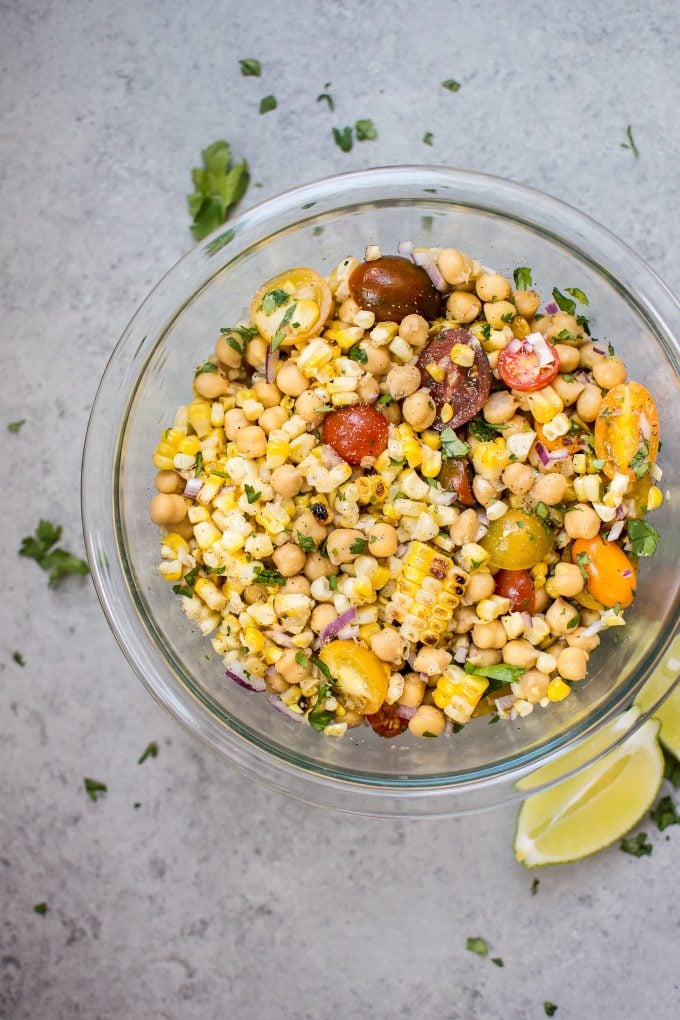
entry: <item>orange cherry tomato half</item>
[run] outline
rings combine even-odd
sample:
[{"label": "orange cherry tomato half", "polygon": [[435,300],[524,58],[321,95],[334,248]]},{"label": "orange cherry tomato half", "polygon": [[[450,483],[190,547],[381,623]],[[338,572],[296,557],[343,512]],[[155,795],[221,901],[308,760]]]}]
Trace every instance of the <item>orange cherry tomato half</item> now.
[{"label": "orange cherry tomato half", "polygon": [[388,424],[386,418],[372,406],[365,404],[356,404],[325,415],[322,429],[322,440],[329,445],[349,464],[359,465],[364,457],[376,458],[387,449],[388,435]]},{"label": "orange cherry tomato half", "polygon": [[381,707],[387,694],[389,675],[388,667],[371,651],[353,641],[345,640],[335,640],[324,646],[319,653],[319,658],[326,665],[334,680],[333,692],[346,707],[363,715],[375,715]]},{"label": "orange cherry tomato half", "polygon": [[550,383],[558,373],[560,364],[559,357],[555,348],[550,342],[544,341],[552,357],[552,361],[547,364],[541,365],[536,351],[532,345],[526,341],[515,338],[499,355],[497,366],[500,376],[509,388],[523,392],[531,392],[542,388]]},{"label": "orange cherry tomato half", "polygon": [[599,535],[592,539],[579,539],[574,542],[572,550],[573,561],[584,568],[587,576],[586,589],[590,595],[607,608],[611,608],[618,604],[623,608],[628,607],[633,601],[636,585],[636,577],[632,562],[616,543],[608,542]]},{"label": "orange cherry tomato half", "polygon": [[535,612],[535,588],[530,573],[526,570],[499,570],[494,577],[495,585],[495,595],[510,599],[512,610],[518,612],[528,612],[532,614]]},{"label": "orange cherry tomato half", "polygon": [[598,458],[605,461],[604,471],[610,479],[617,473],[627,474],[631,480],[643,477],[657,458],[659,447],[659,422],[657,408],[649,391],[639,383],[629,382],[614,386],[604,397],[594,428],[595,448]]},{"label": "orange cherry tomato half", "polygon": [[551,440],[546,436],[541,423],[534,421],[533,427],[537,434],[537,440],[542,443],[550,453],[559,449],[565,449],[569,452],[570,456],[576,453],[583,452],[587,449],[587,444],[585,438],[589,433],[585,430],[577,433],[564,435]]}]

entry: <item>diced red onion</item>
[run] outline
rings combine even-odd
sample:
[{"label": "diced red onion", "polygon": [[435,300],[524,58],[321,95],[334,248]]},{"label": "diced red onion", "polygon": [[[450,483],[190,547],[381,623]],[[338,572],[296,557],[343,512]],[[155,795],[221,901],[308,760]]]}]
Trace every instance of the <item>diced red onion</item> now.
[{"label": "diced red onion", "polygon": [[582,632],[581,637],[585,638],[595,636],[603,629],[605,625],[603,619],[599,619],[589,626]]},{"label": "diced red onion", "polygon": [[255,692],[259,693],[263,692],[266,688],[265,682],[263,678],[251,675],[247,680],[232,670],[226,669],[224,674],[239,686],[251,692]]},{"label": "diced red onion", "polygon": [[350,608],[338,616],[321,630],[319,637],[322,644],[324,644],[339,633],[343,628],[352,623],[356,615],[356,608]]},{"label": "diced red onion", "polygon": [[400,543],[397,548],[397,556],[400,557],[404,555],[408,547],[408,543]]},{"label": "diced red onion", "polygon": [[506,711],[511,708],[514,704],[516,699],[514,695],[505,695],[498,698],[494,699],[496,705],[498,709],[502,711]]},{"label": "diced red onion", "polygon": [[567,459],[570,455],[569,450],[565,448],[560,448],[556,450],[549,453],[549,461],[558,461]]},{"label": "diced red onion", "polygon": [[520,351],[522,346],[521,342],[517,337],[513,337],[506,348],[509,353],[516,353]]},{"label": "diced red onion", "polygon": [[461,665],[466,661],[467,657],[467,648],[461,645],[456,649],[453,657],[455,662],[460,665]]},{"label": "diced red onion", "polygon": [[625,577],[630,577],[634,574],[630,568],[628,568],[622,572],[622,576]]},{"label": "diced red onion", "polygon": [[641,413],[639,417],[639,425],[640,431],[643,437],[647,441],[649,441],[651,437],[651,427],[649,422],[645,414]]},{"label": "diced red onion", "polygon": [[406,256],[411,255],[414,247],[414,242],[411,240],[400,240],[397,245],[397,251],[399,255]]},{"label": "diced red onion", "polygon": [[274,383],[276,378],[276,370],[279,358],[279,350],[272,351],[270,346],[268,346],[266,351],[265,360],[265,378],[267,383]]},{"label": "diced red onion", "polygon": [[604,350],[596,346],[593,346],[592,351],[597,354],[603,356],[607,353]]},{"label": "diced red onion", "polygon": [[615,516],[617,521],[622,521],[625,516],[625,511],[624,507],[623,502],[616,507],[615,512]]},{"label": "diced red onion", "polygon": [[[610,530],[607,537],[609,542],[615,542],[620,537],[624,527],[624,520],[617,520]],[[631,576],[629,571],[627,575],[624,571],[623,576]]]},{"label": "diced red onion", "polygon": [[524,343],[533,349],[538,359],[540,367],[551,365],[555,362],[555,357],[551,351],[545,339],[541,333],[537,332],[531,334],[525,338]]},{"label": "diced red onion", "polygon": [[550,465],[550,455],[548,451],[542,442],[538,441],[535,445],[535,449],[538,456],[543,466],[546,467]]},{"label": "diced red onion", "polygon": [[187,481],[183,495],[188,498],[194,499],[198,496],[203,484],[200,478],[193,477]]},{"label": "diced red onion", "polygon": [[546,314],[551,315],[556,314],[559,310],[559,306],[555,302],[551,302],[545,305],[545,310]]},{"label": "diced red onion", "polygon": [[426,267],[434,262],[434,254],[428,249],[413,251],[411,257],[415,264],[422,267]]},{"label": "diced red onion", "polygon": [[412,650],[407,653],[406,660],[411,669],[415,669],[415,659],[417,654],[415,650]]},{"label": "diced red onion", "polygon": [[410,720],[416,714],[417,708],[398,704],[396,708],[396,712],[399,717],[406,720]]},{"label": "diced red onion", "polygon": [[484,527],[488,527],[489,521],[487,514],[485,512],[481,512],[477,514],[479,523]]},{"label": "diced red onion", "polygon": [[425,267],[428,274],[433,284],[438,291],[443,293],[448,291],[449,287],[435,262],[432,262]]},{"label": "diced red onion", "polygon": [[290,719],[298,723],[301,723],[305,721],[304,715],[295,712],[281,701],[279,697],[274,695],[267,698],[268,702],[278,711]]},{"label": "diced red onion", "polygon": [[356,641],[359,637],[359,625],[348,625],[338,632],[338,637],[343,640],[351,640]]},{"label": "diced red onion", "polygon": [[444,736],[446,737],[450,736],[453,731],[453,724],[451,720],[447,719],[443,733]]},{"label": "diced red onion", "polygon": [[589,385],[592,381],[592,377],[584,369],[576,374],[576,378],[585,385]]}]

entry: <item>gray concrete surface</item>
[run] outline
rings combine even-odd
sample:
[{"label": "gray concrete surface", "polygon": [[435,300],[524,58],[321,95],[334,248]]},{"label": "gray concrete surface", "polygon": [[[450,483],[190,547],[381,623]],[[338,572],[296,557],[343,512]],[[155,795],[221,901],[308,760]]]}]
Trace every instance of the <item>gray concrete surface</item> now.
[{"label": "gray concrete surface", "polygon": [[[558,1020],[611,1016],[665,1020],[678,1015],[678,832],[656,837],[653,856],[637,860],[614,848],[583,864],[541,873],[538,894],[511,855],[514,810],[434,823],[405,823],[334,816],[276,796],[237,777],[183,735],[145,693],[114,645],[89,580],[74,578],[52,591],[36,565],[15,555],[41,515],[64,524],[66,546],[80,552],[79,469],[84,430],[97,382],[118,336],[146,292],[190,244],[184,200],[191,167],[203,145],[223,135],[251,162],[254,183],[243,204],[338,170],[399,162],[436,162],[486,170],[538,186],[580,207],[624,237],[678,290],[678,5],[667,0],[650,5],[579,0],[569,4],[367,1],[268,3],[6,0],[0,4],[0,244],[3,622],[0,646],[0,1017],[15,1020],[202,1020],[206,1018],[530,1018],[543,1016],[544,999],[559,1005]],[[333,143],[330,128],[372,116],[380,136],[344,155]],[[483,935],[506,964],[502,970],[464,950],[468,935]],[[86,775],[108,782],[109,794],[92,804],[81,786]],[[261,58],[263,78],[241,78],[238,57]],[[336,114],[314,100],[331,80]],[[272,91],[279,110],[260,117],[258,100]],[[159,741],[159,758],[135,764],[149,740]],[[619,146],[632,123],[640,159]],[[27,420],[19,435],[6,433],[3,420]],[[450,76],[463,83],[455,96],[439,87]],[[45,917],[32,911],[39,900],[50,904]],[[24,653],[24,669],[11,660],[14,649]],[[420,141],[425,130],[434,132],[432,149]]]}]

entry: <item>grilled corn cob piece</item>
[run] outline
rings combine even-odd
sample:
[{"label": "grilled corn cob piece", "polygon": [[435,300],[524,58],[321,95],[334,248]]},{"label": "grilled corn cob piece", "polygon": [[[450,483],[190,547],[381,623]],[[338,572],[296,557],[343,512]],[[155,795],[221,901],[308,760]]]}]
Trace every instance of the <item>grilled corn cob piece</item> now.
[{"label": "grilled corn cob piece", "polygon": [[469,575],[455,565],[449,557],[419,541],[413,541],[405,557],[403,566],[396,583],[396,589],[387,608],[393,620],[401,624],[400,631],[407,641],[419,641],[429,645],[435,645],[445,632],[469,580]]},{"label": "grilled corn cob piece", "polygon": [[446,668],[433,693],[433,699],[438,708],[443,710],[446,716],[455,722],[462,725],[468,722],[472,716],[474,710],[488,686],[488,680],[482,677],[468,674],[456,666],[452,665]]}]

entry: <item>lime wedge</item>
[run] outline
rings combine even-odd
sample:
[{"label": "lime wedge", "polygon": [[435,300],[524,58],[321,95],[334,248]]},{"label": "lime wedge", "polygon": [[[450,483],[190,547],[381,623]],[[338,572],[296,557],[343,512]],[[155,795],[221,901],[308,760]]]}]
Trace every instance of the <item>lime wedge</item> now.
[{"label": "lime wedge", "polygon": [[662,782],[664,765],[663,757],[656,738],[660,725],[657,720],[648,720],[642,727],[615,749],[578,774],[528,798],[520,809],[514,843],[515,856],[527,868],[573,861],[594,854],[619,839],[637,823],[653,804]]},{"label": "lime wedge", "polygon": [[[674,641],[664,659],[644,686],[635,703],[643,712],[648,710],[672,687],[680,673],[680,635]],[[654,714],[662,722],[659,737],[662,743],[674,756],[680,760],[680,685],[678,685]]]}]

